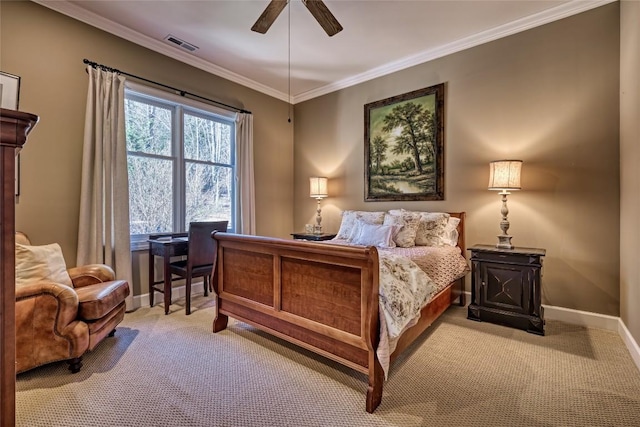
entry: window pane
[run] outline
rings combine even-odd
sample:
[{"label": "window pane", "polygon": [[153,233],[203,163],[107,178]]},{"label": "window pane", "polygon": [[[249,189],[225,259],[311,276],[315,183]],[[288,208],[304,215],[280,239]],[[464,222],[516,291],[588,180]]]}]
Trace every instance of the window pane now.
[{"label": "window pane", "polygon": [[184,118],[184,156],[186,159],[206,161],[227,164],[231,164],[231,126],[225,123],[221,123],[210,119],[185,113]]},{"label": "window pane", "polygon": [[171,109],[130,99],[125,99],[125,106],[126,129],[127,141],[127,150],[167,156],[171,156],[171,122],[172,124]]},{"label": "window pane", "polygon": [[232,191],[231,168],[225,167],[198,164],[187,162],[185,175],[186,181],[186,221],[185,226],[188,230],[188,224],[193,221],[208,221],[229,220],[229,227],[232,227]]},{"label": "window pane", "polygon": [[172,176],[173,170],[172,161],[138,156],[129,154],[128,159],[130,214],[131,235],[164,232],[171,232],[173,221],[173,180]]}]

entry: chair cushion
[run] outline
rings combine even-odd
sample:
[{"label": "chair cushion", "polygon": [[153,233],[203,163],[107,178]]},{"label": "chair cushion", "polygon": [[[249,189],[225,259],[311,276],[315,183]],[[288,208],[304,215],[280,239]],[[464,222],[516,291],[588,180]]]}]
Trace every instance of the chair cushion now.
[{"label": "chair cushion", "polygon": [[125,310],[126,307],[125,302],[123,302],[102,318],[95,321],[87,321],[86,323],[89,329],[89,350],[93,350],[97,345],[113,331],[124,318]]},{"label": "chair cushion", "polygon": [[[176,274],[185,277],[187,273],[187,260],[175,261],[177,262],[170,263],[170,270],[172,274]],[[211,263],[207,265],[197,266],[192,267],[192,277],[207,276],[211,275],[213,266]]]},{"label": "chair cushion", "polygon": [[66,269],[66,264],[62,252],[61,247],[56,243],[40,246],[23,245],[16,242],[15,249],[16,286],[20,286],[31,283],[44,280],[50,281],[68,286],[73,287],[71,279]]},{"label": "chair cushion", "polygon": [[128,281],[122,280],[115,280],[86,286],[76,289],[79,300],[79,304],[78,317],[89,321],[99,319],[107,314],[126,299],[130,292]]}]

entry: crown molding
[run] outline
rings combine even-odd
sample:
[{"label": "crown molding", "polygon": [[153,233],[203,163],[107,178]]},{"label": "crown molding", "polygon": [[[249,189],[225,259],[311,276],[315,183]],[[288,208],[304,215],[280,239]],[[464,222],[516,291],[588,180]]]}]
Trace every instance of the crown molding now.
[{"label": "crown molding", "polygon": [[293,104],[298,103],[383,76],[396,72],[483,44],[577,14],[617,1],[618,0],[573,0],[569,2],[509,23],[441,46],[435,49],[431,49],[384,65],[365,72],[298,95],[293,98]]},{"label": "crown molding", "polygon": [[384,65],[373,69],[292,97],[287,94],[182,51],[177,50],[161,41],[151,38],[79,7],[67,1],[31,0],[36,3],[80,21],[182,62],[280,100],[294,104],[305,101],[352,86],[467,49],[574,15],[614,2],[619,0],[574,0],[538,13],[480,33]]},{"label": "crown molding", "polygon": [[31,0],[36,3],[77,20],[159,53],[202,70],[286,102],[290,99],[287,94],[214,64],[177,49],[163,42],[147,36],[79,7],[65,0],[61,1],[43,0]]}]

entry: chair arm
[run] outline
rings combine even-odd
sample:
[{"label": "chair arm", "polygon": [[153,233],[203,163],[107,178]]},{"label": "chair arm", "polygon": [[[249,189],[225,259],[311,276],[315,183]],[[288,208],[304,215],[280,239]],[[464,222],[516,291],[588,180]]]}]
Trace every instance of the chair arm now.
[{"label": "chair arm", "polygon": [[74,287],[77,288],[86,286],[102,282],[111,281],[115,280],[115,273],[113,269],[107,265],[103,264],[90,264],[84,266],[76,267],[68,269],[68,272],[72,280]]},{"label": "chair arm", "polygon": [[68,286],[48,281],[41,281],[16,287],[16,303],[15,307],[16,331],[16,372],[22,372],[47,363],[80,357],[89,348],[89,329],[87,323],[77,320],[79,301],[78,296],[74,289]]},{"label": "chair arm", "polygon": [[19,317],[22,311],[29,312],[29,308],[42,305],[38,300],[48,300],[51,298],[55,299],[55,303],[57,313],[52,313],[51,317],[56,323],[56,329],[60,332],[68,325],[76,320],[79,306],[79,299],[77,294],[74,289],[68,286],[49,281],[38,281],[25,285],[17,286],[15,291],[16,295],[16,317]]}]

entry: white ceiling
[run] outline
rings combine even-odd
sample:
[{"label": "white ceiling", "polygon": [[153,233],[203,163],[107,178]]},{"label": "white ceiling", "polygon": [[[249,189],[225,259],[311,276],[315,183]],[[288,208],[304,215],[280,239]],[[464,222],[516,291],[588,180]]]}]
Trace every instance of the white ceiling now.
[{"label": "white ceiling", "polygon": [[[345,29],[329,38],[300,0],[292,0],[265,35],[249,30],[270,0],[175,0],[171,1],[103,0],[64,1],[33,0],[38,3],[106,31],[199,68],[283,100],[296,103],[474,46],[610,3],[615,0],[383,0],[325,0],[326,5]],[[164,40],[169,34],[198,47],[195,52],[190,53]],[[119,64],[104,64],[117,68]]]}]

